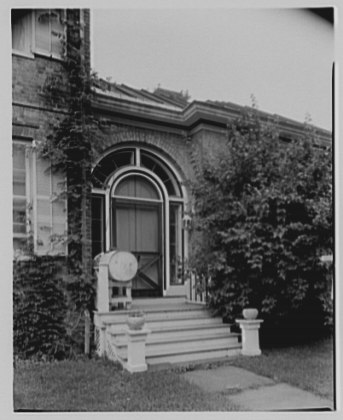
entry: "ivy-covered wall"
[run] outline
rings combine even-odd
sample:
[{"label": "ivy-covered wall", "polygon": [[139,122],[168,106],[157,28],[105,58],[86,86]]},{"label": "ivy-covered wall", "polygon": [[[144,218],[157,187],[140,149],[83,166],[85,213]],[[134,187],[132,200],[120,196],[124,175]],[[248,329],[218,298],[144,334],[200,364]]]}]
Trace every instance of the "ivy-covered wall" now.
[{"label": "ivy-covered wall", "polygon": [[[47,250],[37,244],[40,231],[50,230],[54,209],[53,204],[57,200],[70,200],[69,196],[54,197],[52,187],[58,175],[60,182],[64,183],[66,172],[55,172],[49,163],[42,165],[43,161],[47,162],[56,161],[56,157],[48,153],[42,156],[42,150],[70,114],[70,73],[66,65],[67,45],[76,47],[76,56],[80,58],[84,67],[86,76],[89,72],[90,56],[90,15],[88,10],[72,10],[68,9],[65,16],[67,43],[61,42],[61,58],[53,58],[47,55],[32,53],[12,53],[12,134],[13,142],[25,145],[28,151],[27,156],[30,161],[25,176],[27,180],[25,191],[27,203],[27,217],[30,227],[28,231],[28,249],[29,259],[15,259],[13,264],[14,320],[15,353],[26,356],[35,353],[40,345],[40,355],[55,355],[59,357],[81,349],[83,344],[83,311],[87,305],[82,305],[84,289],[81,275],[76,284],[73,280],[70,262],[74,251],[68,246],[70,252],[57,256],[49,256],[51,249]],[[89,201],[82,207],[82,258],[89,278],[92,274],[90,224],[91,217],[90,194],[88,194]],[[65,233],[71,230],[67,222],[76,209],[72,205],[68,205],[68,212],[58,214],[60,221],[65,221]],[[40,169],[46,166],[51,168],[42,174]],[[35,253],[39,248],[41,256]],[[93,295],[87,292],[91,301]],[[82,42],[77,43],[81,34]]]}]

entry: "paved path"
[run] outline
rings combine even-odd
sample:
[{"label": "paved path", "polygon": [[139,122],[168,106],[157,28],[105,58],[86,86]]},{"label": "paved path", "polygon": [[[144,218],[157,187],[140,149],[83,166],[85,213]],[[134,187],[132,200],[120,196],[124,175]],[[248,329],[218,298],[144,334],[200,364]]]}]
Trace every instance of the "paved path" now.
[{"label": "paved path", "polygon": [[270,379],[253,373],[244,369],[232,366],[219,367],[219,368],[203,370],[196,370],[182,374],[188,381],[198,386],[207,392],[220,392],[227,393],[230,400],[236,406],[245,411],[300,410],[333,410],[333,402],[329,400],[319,397],[311,393],[289,385],[284,383],[277,383]]}]

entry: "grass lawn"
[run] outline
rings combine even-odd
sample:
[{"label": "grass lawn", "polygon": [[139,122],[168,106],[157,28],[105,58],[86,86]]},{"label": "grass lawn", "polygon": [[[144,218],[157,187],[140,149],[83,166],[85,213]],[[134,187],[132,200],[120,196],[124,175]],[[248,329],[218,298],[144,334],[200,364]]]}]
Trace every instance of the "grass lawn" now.
[{"label": "grass lawn", "polygon": [[89,360],[81,359],[82,360],[39,364],[28,363],[17,366],[14,371],[14,410],[84,411],[227,411],[235,409],[224,394],[207,394],[190,384],[175,371],[155,371],[132,374],[122,370],[118,365],[108,361],[96,359]]},{"label": "grass lawn", "polygon": [[185,370],[212,368],[228,364],[244,368],[273,379],[277,382],[285,382],[313,392],[316,394],[333,400],[333,342],[329,338],[312,344],[264,350],[261,357],[237,357],[222,363],[206,363],[190,366],[132,374],[122,370],[121,366],[105,360],[82,358],[78,360],[48,363],[19,362],[14,370],[14,410],[73,411],[229,411],[236,410],[226,395],[218,393],[207,393],[187,382],[181,375]]},{"label": "grass lawn", "polygon": [[263,350],[263,354],[258,357],[240,357],[233,360],[231,364],[240,367],[245,368],[254,372],[271,378],[278,382],[284,382],[312,392],[316,394],[333,400],[334,365],[333,362],[333,339],[323,339],[306,345],[301,345],[283,348],[274,348]]}]

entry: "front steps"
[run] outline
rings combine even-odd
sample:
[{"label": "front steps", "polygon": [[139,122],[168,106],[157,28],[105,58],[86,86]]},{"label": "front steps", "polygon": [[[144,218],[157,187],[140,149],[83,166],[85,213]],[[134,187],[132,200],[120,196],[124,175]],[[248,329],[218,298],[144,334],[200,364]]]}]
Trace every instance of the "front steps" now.
[{"label": "front steps", "polygon": [[[234,355],[239,354],[241,350],[241,345],[238,340],[239,334],[232,333],[229,325],[222,322],[221,318],[212,317],[204,305],[186,303],[184,298],[175,297],[171,298],[151,299],[140,299],[134,300],[132,310],[143,310],[146,318],[146,328],[152,332],[147,336],[146,347],[146,364],[151,365],[163,363],[169,363],[192,362],[211,359],[223,358]],[[103,313],[95,313],[94,321],[97,333],[96,337],[97,341],[98,353],[105,355],[113,360],[119,360],[124,366],[127,362],[127,337],[125,332],[127,319],[129,311],[123,310],[118,310],[113,312]]]}]

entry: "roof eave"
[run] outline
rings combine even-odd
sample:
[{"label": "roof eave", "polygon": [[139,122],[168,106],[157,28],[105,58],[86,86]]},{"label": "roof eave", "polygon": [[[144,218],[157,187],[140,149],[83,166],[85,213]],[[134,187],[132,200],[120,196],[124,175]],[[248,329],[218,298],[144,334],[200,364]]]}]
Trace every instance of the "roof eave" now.
[{"label": "roof eave", "polygon": [[[185,130],[191,130],[199,124],[204,123],[223,128],[227,127],[229,121],[240,116],[244,110],[252,110],[252,107],[244,107],[239,105],[231,104],[224,106],[203,101],[194,100],[183,109],[174,109],[162,104],[155,104],[139,102],[125,98],[119,98],[96,92],[93,97],[92,106],[97,110],[106,112],[109,115],[116,115],[125,116],[129,119],[137,118],[151,123],[157,125],[168,125]],[[258,113],[263,120],[278,120],[280,130],[291,133],[295,135],[300,135],[304,133],[305,124],[274,114],[270,114],[259,110]],[[313,126],[319,136],[328,142],[332,140],[332,132]]]}]

